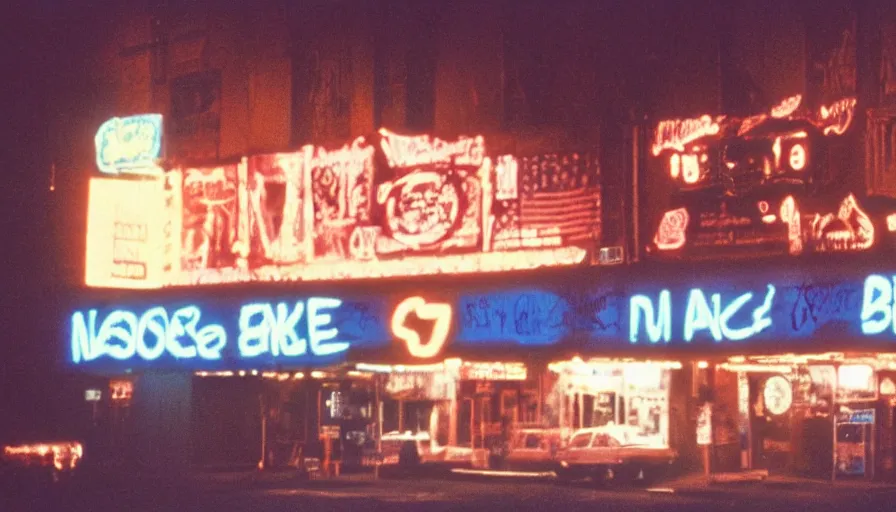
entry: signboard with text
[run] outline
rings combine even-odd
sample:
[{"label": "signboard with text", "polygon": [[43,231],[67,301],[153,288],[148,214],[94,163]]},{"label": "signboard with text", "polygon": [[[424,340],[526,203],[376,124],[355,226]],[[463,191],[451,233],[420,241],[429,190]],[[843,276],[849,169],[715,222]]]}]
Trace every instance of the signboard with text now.
[{"label": "signboard with text", "polygon": [[[891,350],[896,344],[896,275],[887,272],[788,268],[735,276],[729,271],[703,271],[698,275],[671,275],[653,280],[633,280],[624,274],[603,277],[598,284],[581,283],[495,286],[440,287],[438,300],[379,289],[346,297],[334,292],[322,295],[242,293],[230,291],[226,295],[190,300],[184,295],[159,301],[143,296],[141,304],[82,304],[66,320],[67,360],[77,366],[120,368],[159,367],[215,369],[325,366],[345,362],[369,362],[368,357],[393,364],[482,355],[487,362],[500,353],[504,362],[541,351],[553,357],[568,352],[587,356],[703,353],[747,353],[756,351]],[[504,373],[506,379],[520,378],[507,368],[478,367],[477,374]]]}]

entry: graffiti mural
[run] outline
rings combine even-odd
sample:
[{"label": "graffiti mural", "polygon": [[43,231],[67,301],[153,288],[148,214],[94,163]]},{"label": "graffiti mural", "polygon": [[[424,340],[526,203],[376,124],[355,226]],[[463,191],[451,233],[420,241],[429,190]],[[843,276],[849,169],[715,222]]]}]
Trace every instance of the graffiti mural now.
[{"label": "graffiti mural", "polygon": [[597,159],[588,153],[488,156],[484,137],[461,137],[450,141],[424,135],[400,135],[384,129],[371,137],[360,137],[336,149],[308,146],[294,152],[250,156],[233,165],[169,170],[166,174],[166,193],[159,218],[169,239],[163,253],[165,270],[153,287],[257,281],[327,280],[506,271],[588,263],[599,244],[601,207],[600,170]]}]

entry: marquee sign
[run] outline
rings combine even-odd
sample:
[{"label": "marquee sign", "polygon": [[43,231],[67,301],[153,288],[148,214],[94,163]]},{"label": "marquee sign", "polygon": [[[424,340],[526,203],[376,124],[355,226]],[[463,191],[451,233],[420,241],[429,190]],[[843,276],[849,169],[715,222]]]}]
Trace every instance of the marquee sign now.
[{"label": "marquee sign", "polygon": [[325,366],[350,360],[360,350],[368,355],[379,352],[401,359],[394,364],[417,360],[434,361],[457,353],[500,352],[516,358],[514,347],[554,350],[565,347],[596,356],[614,351],[645,355],[659,350],[738,351],[746,349],[819,350],[818,343],[836,342],[843,350],[857,345],[896,346],[896,275],[875,272],[840,275],[793,270],[733,279],[728,275],[704,275],[689,281],[679,276],[651,283],[604,278],[600,285],[442,291],[440,300],[413,295],[398,297],[374,294],[359,298],[316,296],[235,297],[129,306],[81,307],[67,318],[68,360],[76,366],[105,368],[176,367],[215,369]]},{"label": "marquee sign", "polygon": [[[374,139],[359,138],[336,150],[307,146],[296,152],[250,156],[235,164],[203,168],[179,168],[165,172],[165,196],[154,199],[162,213],[153,217],[158,227],[164,226],[166,251],[153,264],[165,269],[152,282],[142,281],[139,287],[189,286],[254,281],[308,281],[490,272],[574,265],[594,260],[601,233],[600,171],[596,156],[585,153],[487,156],[484,137],[462,137],[450,142],[433,137],[400,135],[381,129]],[[102,209],[117,199],[94,194],[90,207]],[[126,282],[90,280],[89,285],[134,288]],[[88,257],[88,266],[96,268],[106,264]]]}]

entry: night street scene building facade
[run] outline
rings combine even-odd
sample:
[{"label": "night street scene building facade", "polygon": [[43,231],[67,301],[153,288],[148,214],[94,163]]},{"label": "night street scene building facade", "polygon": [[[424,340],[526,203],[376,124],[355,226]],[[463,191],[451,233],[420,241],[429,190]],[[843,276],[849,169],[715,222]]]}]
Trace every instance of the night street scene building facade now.
[{"label": "night street scene building facade", "polygon": [[139,2],[111,13],[89,67],[94,101],[87,116],[61,115],[50,136],[70,171],[54,185],[66,194],[64,250],[72,283],[56,322],[61,367],[94,380],[83,396],[91,420],[84,455],[97,463],[175,470],[194,466],[287,466],[302,461],[339,462],[342,470],[412,462],[473,468],[514,469],[514,450],[545,453],[545,468],[587,428],[670,454],[679,470],[726,472],[753,470],[827,478],[896,479],[896,264],[896,180],[893,128],[896,118],[896,8],[884,2],[755,2],[726,8],[715,2],[492,2],[258,2],[231,9],[194,2]]}]

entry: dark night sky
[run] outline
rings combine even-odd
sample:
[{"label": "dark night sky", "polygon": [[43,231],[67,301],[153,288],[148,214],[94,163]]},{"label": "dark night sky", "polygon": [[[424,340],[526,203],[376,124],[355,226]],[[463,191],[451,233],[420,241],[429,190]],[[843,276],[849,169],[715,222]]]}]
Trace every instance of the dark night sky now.
[{"label": "dark night sky", "polygon": [[5,79],[0,80],[0,110],[4,115],[2,126],[4,144],[0,154],[5,179],[1,201],[3,234],[2,255],[2,306],[0,312],[0,437],[39,430],[50,433],[58,422],[55,416],[60,409],[54,405],[54,397],[61,398],[59,377],[51,373],[56,367],[58,339],[55,335],[58,319],[57,306],[60,260],[66,256],[57,250],[58,229],[54,227],[60,211],[59,197],[66,190],[49,191],[50,169],[54,156],[50,146],[50,121],[79,90],[71,75],[88,38],[77,34],[81,19],[91,10],[80,10],[86,3],[81,1],[63,2],[43,0],[28,4],[26,8],[1,12],[0,47]]}]

